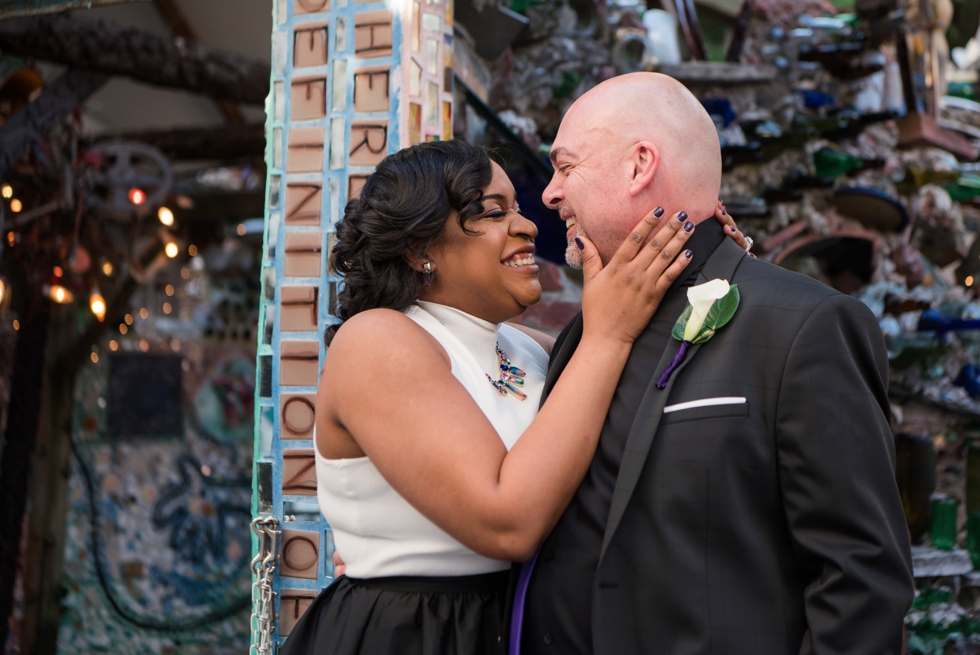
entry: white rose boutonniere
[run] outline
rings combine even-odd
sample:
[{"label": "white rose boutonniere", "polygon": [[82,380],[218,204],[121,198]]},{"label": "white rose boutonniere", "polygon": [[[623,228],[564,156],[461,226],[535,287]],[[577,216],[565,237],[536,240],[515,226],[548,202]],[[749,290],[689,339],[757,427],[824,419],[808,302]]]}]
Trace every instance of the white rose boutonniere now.
[{"label": "white rose boutonniere", "polygon": [[715,279],[703,284],[690,287],[687,293],[689,303],[677,321],[672,331],[672,336],[682,342],[681,346],[673,360],[657,382],[658,388],[665,388],[671,375],[684,360],[691,345],[702,343],[710,339],[718,329],[727,324],[733,316],[739,304],[740,297],[737,285],[730,285],[727,280]]}]

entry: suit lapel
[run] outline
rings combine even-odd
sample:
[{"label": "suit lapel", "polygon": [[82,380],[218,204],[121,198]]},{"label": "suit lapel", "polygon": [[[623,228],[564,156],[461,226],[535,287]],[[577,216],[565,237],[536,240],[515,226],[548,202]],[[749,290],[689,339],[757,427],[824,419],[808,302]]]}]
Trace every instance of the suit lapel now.
[{"label": "suit lapel", "polygon": [[[680,342],[671,338],[669,344],[661,357],[639,406],[628,436],[611,503],[599,559],[599,568],[610,543],[618,527],[644,467],[673,385],[700,350],[701,344],[692,345],[684,361],[672,374],[666,387],[661,390],[656,387],[656,382],[670,363],[680,347]],[[698,285],[716,277],[730,280],[745,253],[727,237],[710,256],[698,277]]]},{"label": "suit lapel", "polygon": [[556,342],[556,350],[552,355],[541,397],[541,405],[543,405],[562,372],[572,357],[581,339],[583,328],[582,315],[580,312],[561,334]]}]

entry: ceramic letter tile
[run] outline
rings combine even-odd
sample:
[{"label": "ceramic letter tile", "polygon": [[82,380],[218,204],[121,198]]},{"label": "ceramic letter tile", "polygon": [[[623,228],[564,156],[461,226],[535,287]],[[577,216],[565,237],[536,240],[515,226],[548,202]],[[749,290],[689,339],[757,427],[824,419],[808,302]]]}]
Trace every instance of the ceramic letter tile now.
[{"label": "ceramic letter tile", "polygon": [[347,59],[339,59],[334,61],[333,72],[332,95],[332,111],[343,111],[346,106],[347,78]]},{"label": "ceramic letter tile", "polygon": [[392,51],[392,10],[381,10],[355,14],[355,54],[360,57],[365,58],[390,56]]},{"label": "ceramic letter tile", "polygon": [[293,128],[289,130],[289,138],[286,167],[286,171],[290,173],[297,172],[318,172],[323,170],[324,127],[311,127],[309,128]]},{"label": "ceramic letter tile", "polygon": [[[320,534],[315,532],[283,530],[280,560],[282,576],[309,579],[316,579],[320,560]],[[285,470],[283,486],[285,494]],[[310,461],[312,464],[312,451],[310,451]],[[315,493],[315,477],[314,479],[314,495]]]},{"label": "ceramic letter tile", "polygon": [[280,384],[284,386],[304,386],[311,387],[316,385],[318,370],[318,341],[282,341],[280,345]]},{"label": "ceramic letter tile", "polygon": [[368,175],[359,175],[353,174],[348,176],[348,201],[359,197],[362,189],[367,179]]},{"label": "ceramic letter tile", "polygon": [[280,422],[281,429],[280,438],[293,440],[298,439],[313,439],[315,416],[315,394],[282,394],[281,399]]},{"label": "ceramic letter tile", "polygon": [[327,45],[328,29],[327,25],[302,24],[295,27],[293,49],[293,68],[320,66],[326,65],[328,57]]},{"label": "ceramic letter tile", "polygon": [[314,226],[320,224],[322,197],[322,185],[318,182],[294,182],[287,184],[286,195],[286,206],[285,221],[286,225],[309,225]]},{"label": "ceramic letter tile", "polygon": [[280,323],[282,331],[315,331],[317,327],[319,288],[312,286],[283,286],[280,291]]},{"label": "ceramic letter tile", "polygon": [[421,142],[421,121],[422,107],[418,103],[409,103],[409,138],[411,145],[416,145]]},{"label": "ceramic letter tile", "polygon": [[388,111],[390,105],[389,100],[389,89],[390,69],[386,68],[359,69],[355,71],[354,80],[354,105],[355,111],[364,113]]},{"label": "ceramic letter tile", "polygon": [[350,166],[376,166],[387,154],[387,120],[378,120],[376,121],[352,121],[351,125],[349,155],[348,161]]},{"label": "ceramic letter tile", "polygon": [[329,0],[294,0],[294,15],[302,15],[329,11]]},{"label": "ceramic letter tile", "polygon": [[287,277],[321,277],[321,234],[317,232],[287,232],[285,240],[285,251],[284,272]]},{"label": "ceramic letter tile", "polygon": [[326,77],[312,77],[310,78],[298,78],[293,80],[291,88],[291,119],[296,120],[315,120],[326,116]]},{"label": "ceramic letter tile", "polygon": [[279,625],[279,637],[287,637],[300,619],[314,601],[317,595],[316,591],[306,590],[282,589],[280,593]]}]

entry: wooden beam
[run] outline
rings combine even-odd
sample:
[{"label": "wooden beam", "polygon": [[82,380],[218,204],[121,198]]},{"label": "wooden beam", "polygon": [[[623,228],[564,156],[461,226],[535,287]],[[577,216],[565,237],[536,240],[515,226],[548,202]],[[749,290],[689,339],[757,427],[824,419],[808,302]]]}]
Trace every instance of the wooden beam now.
[{"label": "wooden beam", "polygon": [[[34,144],[37,139],[46,137],[62,120],[108,80],[109,76],[103,73],[77,70],[70,70],[43,91],[40,96],[17,112],[12,118],[0,127],[0,175],[4,175],[18,158]],[[6,24],[0,21],[0,26]]]},{"label": "wooden beam", "polygon": [[[175,0],[153,0],[156,7],[173,35],[181,38],[188,42],[197,43],[199,40],[197,35],[189,23]],[[241,111],[231,100],[215,100],[216,104],[223,115],[227,123],[234,124],[244,123],[244,117]]]},{"label": "wooden beam", "polygon": [[250,157],[262,157],[265,149],[265,130],[263,124],[233,124],[224,126],[181,129],[162,131],[147,131],[101,135],[94,139],[87,139],[83,145],[90,146],[97,142],[112,140],[122,140],[139,142],[154,147],[173,160],[229,160]]},{"label": "wooden beam", "polygon": [[0,19],[29,16],[102,6],[145,0],[0,0]]},{"label": "wooden beam", "polygon": [[159,86],[182,89],[207,95],[214,98],[263,106],[269,88],[270,66],[265,62],[250,60],[237,55],[208,49],[181,39],[172,39],[133,28],[125,28],[103,21],[91,21],[60,14],[47,16],[0,21],[0,52],[65,64],[111,75],[121,75]]}]

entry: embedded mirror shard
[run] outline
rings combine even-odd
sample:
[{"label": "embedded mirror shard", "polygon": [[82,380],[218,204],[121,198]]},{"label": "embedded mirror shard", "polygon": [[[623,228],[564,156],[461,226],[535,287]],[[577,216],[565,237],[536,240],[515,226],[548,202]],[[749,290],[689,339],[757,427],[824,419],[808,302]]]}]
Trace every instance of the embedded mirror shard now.
[{"label": "embedded mirror shard", "polygon": [[347,61],[343,59],[339,59],[334,61],[333,79],[331,92],[332,96],[332,100],[331,104],[334,111],[343,111],[346,106],[347,80]]},{"label": "embedded mirror shard", "polygon": [[328,26],[324,24],[302,24],[295,27],[293,50],[293,67],[298,68],[320,66],[326,65],[328,58]]},{"label": "embedded mirror shard", "polygon": [[312,439],[315,425],[315,394],[282,394],[281,399],[280,422],[280,438],[285,440]]},{"label": "embedded mirror shard", "polygon": [[321,274],[321,234],[317,232],[288,232],[285,239],[285,251],[284,272],[287,277],[311,277],[318,278]]},{"label": "embedded mirror shard", "polygon": [[283,450],[282,487],[283,495],[293,495],[316,496],[316,477],[314,456],[312,448],[301,450]]},{"label": "embedded mirror shard", "polygon": [[310,579],[316,580],[320,559],[320,534],[316,532],[283,530],[280,554],[281,575],[287,577]]},{"label": "embedded mirror shard", "polygon": [[280,291],[280,325],[282,331],[315,331],[317,327],[319,289],[314,286],[283,286]]},{"label": "embedded mirror shard", "polygon": [[259,462],[256,466],[257,471],[258,503],[258,512],[261,514],[272,514],[272,463]]},{"label": "embedded mirror shard", "polygon": [[286,188],[286,206],[285,221],[286,225],[304,225],[319,226],[321,217],[322,193],[322,185],[318,182],[289,182]]},{"label": "embedded mirror shard", "polygon": [[345,120],[342,118],[333,118],[331,122],[330,151],[330,167],[333,171],[344,167],[345,144]]},{"label": "embedded mirror shard", "polygon": [[350,166],[376,166],[386,156],[388,141],[387,135],[388,125],[387,120],[378,120],[374,121],[352,121],[350,133],[350,146],[348,162]]},{"label": "embedded mirror shard", "polygon": [[270,398],[272,395],[272,355],[264,355],[259,357],[260,366],[259,377],[260,398]]},{"label": "embedded mirror shard", "polygon": [[297,78],[293,80],[291,87],[291,116],[293,120],[314,120],[326,117],[326,77],[319,77]]},{"label": "embedded mirror shard", "polygon": [[409,137],[411,145],[416,145],[421,142],[421,120],[422,108],[420,104],[412,102],[413,103],[409,103]]},{"label": "embedded mirror shard", "polygon": [[286,169],[288,173],[301,172],[321,172],[323,167],[324,127],[309,127],[307,128],[293,128],[289,130]]},{"label": "embedded mirror shard", "polygon": [[287,386],[314,387],[317,382],[319,350],[317,341],[282,341],[280,345],[280,385]]},{"label": "embedded mirror shard", "polygon": [[362,12],[355,15],[355,53],[358,57],[369,58],[390,56],[392,52],[393,37],[392,24],[392,14],[391,10]]}]

